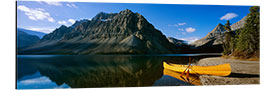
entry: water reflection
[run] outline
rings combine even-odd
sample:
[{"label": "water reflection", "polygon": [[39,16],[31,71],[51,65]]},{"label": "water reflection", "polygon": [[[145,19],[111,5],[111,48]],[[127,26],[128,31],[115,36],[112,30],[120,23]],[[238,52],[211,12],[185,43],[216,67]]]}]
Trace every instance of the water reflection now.
[{"label": "water reflection", "polygon": [[191,84],[186,82],[173,77],[168,75],[163,75],[162,78],[158,79],[153,85],[154,86],[194,86]]},{"label": "water reflection", "polygon": [[[169,75],[163,75],[163,61],[173,63],[188,64],[188,56],[164,56],[134,55],[51,55],[43,56],[21,55],[17,55],[17,88],[26,88],[31,89],[34,87],[27,86],[24,82],[36,82],[31,84],[37,88],[45,88],[40,86],[51,86],[46,88],[79,88],[102,87],[130,87],[145,86],[162,85],[159,83],[164,83],[167,85],[175,85],[175,83],[169,83],[165,80],[171,80],[176,78]],[[201,58],[205,57],[207,56],[193,56],[195,62]]]},{"label": "water reflection", "polygon": [[194,85],[201,85],[199,77],[195,75],[192,75],[192,74],[188,76],[184,75],[180,76],[181,73],[172,71],[167,69],[164,69],[163,71],[163,75],[167,75],[173,77],[186,83],[188,83]]},{"label": "water reflection", "polygon": [[185,75],[181,75],[181,73],[169,70],[170,69],[163,69],[163,75],[161,79],[157,80],[154,84],[154,86],[186,86],[197,85],[201,85],[201,83],[199,77],[196,75],[191,74],[187,76]]},{"label": "water reflection", "polygon": [[36,73],[32,75],[28,75],[23,77],[17,81],[18,89],[44,89],[59,88],[57,89],[62,88],[70,88],[67,84],[63,83],[62,85],[58,85],[54,82],[49,79],[49,77],[43,76],[40,75],[40,72],[36,72]]},{"label": "water reflection", "polygon": [[[18,57],[18,81],[25,76],[32,74],[38,71],[40,72],[41,76],[45,76],[54,82],[59,86],[65,83],[72,88],[76,88],[99,87],[126,87],[133,86],[131,87],[138,86],[151,86],[157,79],[161,78],[162,74],[162,63],[161,58],[157,58],[145,56],[135,56],[137,57],[131,56],[105,56],[99,55],[101,56],[65,56],[45,57],[37,59],[30,57]],[[18,87],[20,87],[23,83],[18,83]]]}]

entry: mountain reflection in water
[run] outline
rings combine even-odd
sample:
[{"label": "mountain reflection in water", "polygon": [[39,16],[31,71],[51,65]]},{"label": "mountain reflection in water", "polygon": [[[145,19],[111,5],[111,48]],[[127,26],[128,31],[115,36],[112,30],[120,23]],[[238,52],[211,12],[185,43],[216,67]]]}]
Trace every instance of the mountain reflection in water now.
[{"label": "mountain reflection in water", "polygon": [[41,72],[37,72],[34,74],[25,76],[17,81],[18,87],[16,88],[21,89],[30,89],[28,88],[35,89],[43,89],[58,88],[58,89],[61,88],[71,88],[66,84],[58,85],[54,82],[49,79],[49,78],[45,76],[41,76],[40,73]]},{"label": "mountain reflection in water", "polygon": [[[26,88],[30,89],[34,88],[79,88],[102,87],[126,87],[149,86],[163,86],[159,83],[166,83],[169,78],[163,75],[163,61],[174,63],[179,63],[186,64],[188,61],[188,56],[152,56],[144,55],[146,56],[130,55],[43,55],[17,55],[17,89]],[[26,80],[34,82],[39,80],[40,82],[33,83],[32,82],[30,86],[25,84]],[[194,56],[192,57],[198,59],[203,57]]]}]

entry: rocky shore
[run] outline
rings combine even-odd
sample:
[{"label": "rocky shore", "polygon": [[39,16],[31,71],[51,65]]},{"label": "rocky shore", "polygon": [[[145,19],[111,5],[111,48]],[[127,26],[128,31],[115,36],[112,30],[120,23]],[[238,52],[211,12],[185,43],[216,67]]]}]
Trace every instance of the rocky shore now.
[{"label": "rocky shore", "polygon": [[231,59],[227,59],[219,57],[214,57],[210,58],[206,58],[202,59],[198,62],[196,64],[200,66],[206,66],[222,64],[226,63],[230,63],[232,71],[230,75],[225,77],[217,76],[202,75],[199,77],[201,81],[202,85],[235,85],[252,84],[260,84],[260,61],[248,61]]}]

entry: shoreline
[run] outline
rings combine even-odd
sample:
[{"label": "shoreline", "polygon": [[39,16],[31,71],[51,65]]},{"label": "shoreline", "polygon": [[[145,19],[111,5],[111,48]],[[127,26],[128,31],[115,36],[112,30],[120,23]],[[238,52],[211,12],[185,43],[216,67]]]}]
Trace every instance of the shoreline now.
[{"label": "shoreline", "polygon": [[260,84],[260,61],[252,61],[246,60],[248,61],[242,60],[232,59],[228,59],[220,57],[212,57],[208,58],[204,58],[197,62],[196,65],[201,66],[208,66],[221,64],[230,63],[232,71],[230,75],[225,77],[217,76],[203,75],[199,76],[199,77],[201,81],[202,85],[235,85],[254,84]]}]

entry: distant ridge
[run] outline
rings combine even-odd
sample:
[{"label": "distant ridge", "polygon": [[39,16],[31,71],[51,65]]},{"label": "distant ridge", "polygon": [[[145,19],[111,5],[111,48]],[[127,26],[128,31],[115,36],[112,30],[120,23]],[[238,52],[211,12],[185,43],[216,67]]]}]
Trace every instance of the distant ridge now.
[{"label": "distant ridge", "polygon": [[17,47],[18,49],[22,48],[27,47],[36,43],[40,40],[38,36],[34,35],[30,35],[30,34],[23,32],[25,31],[17,30]]},{"label": "distant ridge", "polygon": [[35,31],[22,28],[17,28],[17,30],[22,31],[30,35],[35,35],[39,37],[41,39],[45,34],[46,36],[46,33]]}]

